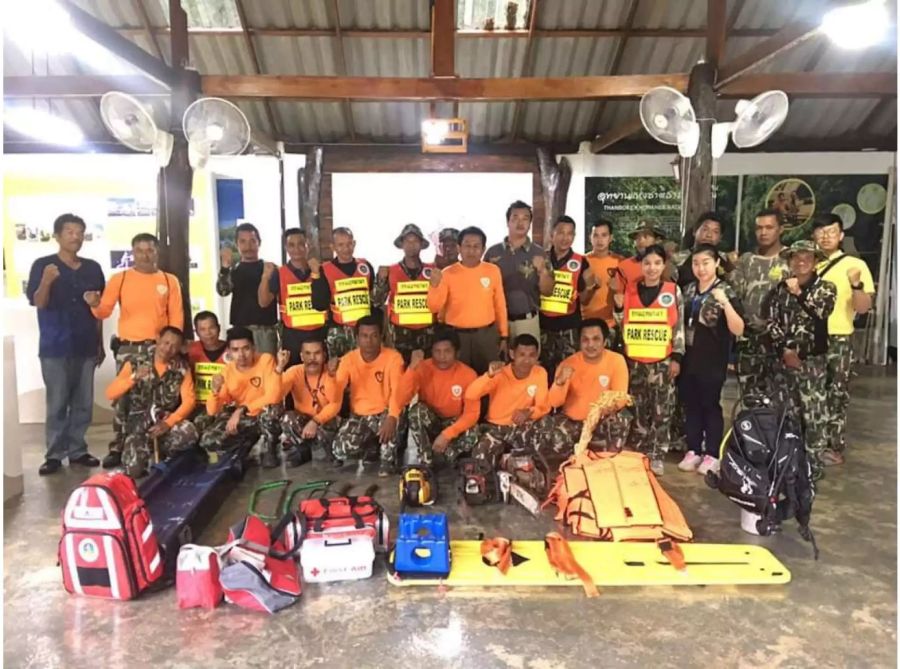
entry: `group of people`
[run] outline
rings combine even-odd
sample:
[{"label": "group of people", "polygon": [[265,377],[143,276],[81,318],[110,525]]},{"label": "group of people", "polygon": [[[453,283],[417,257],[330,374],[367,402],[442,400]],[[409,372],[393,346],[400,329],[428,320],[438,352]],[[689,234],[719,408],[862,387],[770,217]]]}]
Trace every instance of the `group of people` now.
[{"label": "group of people", "polygon": [[703,473],[716,468],[724,426],[720,396],[737,339],[737,368],[745,391],[762,392],[789,404],[802,419],[815,476],[844,457],[853,317],[871,308],[874,286],[866,264],[841,252],[842,220],[831,213],[816,220],[813,238],[782,247],[782,218],[777,210],[763,210],[756,216],[757,249],[738,257],[721,252],[722,222],[714,213],[704,214],[693,229],[693,248],[670,253],[663,232],[647,220],[631,233],[636,254],[625,259],[609,251],[614,223],[603,219],[591,223],[589,254],[573,251],[577,223],[566,215],[556,221],[546,250],[529,238],[533,211],[519,200],[507,209],[508,237],[490,247],[481,228],[443,229],[434,264],[420,259],[429,242],[416,224],[405,225],[393,244],[403,255],[397,264],[377,269],[357,254],[352,230],[337,227],[332,233],[332,259],[322,262],[311,256],[303,230],[293,227],[282,234],[287,263],[280,266],[259,259],[260,233],[251,223],[236,226],[237,262],[223,249],[217,292],[231,296],[230,327],[223,341],[217,315],[204,310],[193,317],[197,340],[185,342],[180,283],[157,267],[158,241],[150,234],[137,235],[133,242],[134,265],[105,283],[98,264],[78,256],[86,227],[79,217],[65,213],[53,225],[60,252],[34,262],[27,293],[39,313],[42,370],[48,390],[47,453],[40,474],[58,471],[63,461],[96,467],[83,437],[90,420],[93,368],[103,357],[100,322],[121,307],[114,352],[118,374],[106,391],[115,408],[115,436],[102,465],[142,476],[153,459],[197,446],[213,456],[260,442],[262,466],[300,465],[318,448],[339,468],[352,458],[377,462],[380,477],[394,473],[406,448],[416,461],[429,465],[470,455],[496,468],[504,451],[535,451],[560,459],[572,452],[592,404],[605,392],[630,392],[634,405],[605,418],[593,430],[591,447],[643,451],[657,474],[663,474],[665,453],[683,438],[687,447],[678,469]]}]

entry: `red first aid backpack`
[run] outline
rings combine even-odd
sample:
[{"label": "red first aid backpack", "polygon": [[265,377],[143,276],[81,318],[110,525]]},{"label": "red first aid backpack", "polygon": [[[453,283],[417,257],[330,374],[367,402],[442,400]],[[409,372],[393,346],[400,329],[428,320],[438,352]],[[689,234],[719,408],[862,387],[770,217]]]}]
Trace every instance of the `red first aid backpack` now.
[{"label": "red first aid backpack", "polygon": [[321,537],[330,531],[351,529],[362,530],[370,527],[375,550],[385,551],[388,545],[389,521],[382,508],[369,494],[364,496],[322,497],[300,501],[299,512],[303,516],[305,527],[304,538]]},{"label": "red first aid backpack", "polygon": [[64,586],[68,593],[123,600],[133,599],[163,576],[163,563],[149,513],[138,493],[134,481],[124,473],[100,473],[89,478],[70,494],[63,513],[63,532],[58,551]]}]

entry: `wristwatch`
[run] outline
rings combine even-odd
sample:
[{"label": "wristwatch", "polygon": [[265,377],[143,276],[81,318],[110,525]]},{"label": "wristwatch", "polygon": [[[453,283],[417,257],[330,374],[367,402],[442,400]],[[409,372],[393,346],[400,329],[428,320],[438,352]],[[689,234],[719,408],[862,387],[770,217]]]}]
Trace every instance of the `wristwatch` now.
[{"label": "wristwatch", "polygon": [[851,284],[851,289],[855,291],[859,290],[859,291],[863,290],[863,286],[862,282],[857,284]]}]

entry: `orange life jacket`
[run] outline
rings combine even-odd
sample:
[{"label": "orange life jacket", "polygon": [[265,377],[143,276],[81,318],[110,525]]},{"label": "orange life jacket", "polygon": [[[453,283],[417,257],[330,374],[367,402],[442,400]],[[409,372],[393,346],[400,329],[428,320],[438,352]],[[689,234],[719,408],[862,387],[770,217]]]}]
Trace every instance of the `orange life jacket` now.
[{"label": "orange life jacket", "polygon": [[193,373],[195,397],[198,403],[205,403],[211,393],[212,381],[213,377],[223,372],[226,366],[225,353],[216,360],[210,360],[200,341],[191,341],[188,347],[188,358]]},{"label": "orange life jacket", "polygon": [[326,321],[326,312],[315,310],[312,305],[312,279],[300,280],[288,266],[280,266],[279,271],[280,301],[279,306],[283,322],[286,327],[293,329],[307,331],[318,329],[324,326]]},{"label": "orange life jacket", "polygon": [[354,260],[356,265],[353,274],[348,276],[341,271],[334,262],[328,261],[322,265],[322,270],[328,282],[331,294],[331,311],[334,322],[339,325],[354,325],[359,319],[371,314],[371,299],[370,294],[373,278],[365,259],[358,258]]},{"label": "orange life jacket", "polygon": [[419,279],[410,279],[400,262],[390,267],[388,276],[389,284],[388,310],[390,322],[396,326],[400,326],[410,329],[422,329],[431,326],[434,321],[434,315],[427,306],[427,298],[433,264],[424,264]]},{"label": "orange life jacket", "polygon": [[546,317],[559,317],[573,314],[578,308],[578,283],[581,276],[584,256],[573,252],[570,259],[565,262],[562,268],[554,270],[554,278],[555,282],[552,294],[548,296],[541,296],[540,305],[540,313]]},{"label": "orange life jacket", "polygon": [[651,471],[648,458],[641,453],[626,451],[615,453],[584,450],[571,458],[561,466],[559,475],[544,505],[557,504],[556,520],[563,522],[576,535],[615,541],[655,541],[667,537],[682,541],[690,541],[693,535],[679,507],[661,486]]},{"label": "orange life jacket", "polygon": [[678,320],[678,310],[676,294],[677,288],[676,283],[667,281],[662,283],[660,291],[653,303],[645,308],[639,296],[637,283],[631,282],[626,286],[624,297],[622,335],[625,346],[625,353],[628,358],[637,362],[646,363],[657,362],[668,358],[672,351],[672,344],[674,336],[674,328]]}]

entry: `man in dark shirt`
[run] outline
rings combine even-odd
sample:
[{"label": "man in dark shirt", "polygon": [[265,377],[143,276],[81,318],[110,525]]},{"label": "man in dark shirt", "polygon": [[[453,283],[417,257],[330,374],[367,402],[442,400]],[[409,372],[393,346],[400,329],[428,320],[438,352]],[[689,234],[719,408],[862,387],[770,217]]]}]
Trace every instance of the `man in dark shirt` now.
[{"label": "man in dark shirt", "polygon": [[[693,229],[693,249],[702,244],[710,244],[718,249],[721,245],[723,234],[723,223],[721,217],[711,210],[700,215]],[[676,269],[676,282],[683,291],[691,282],[696,281],[692,268],[692,249],[684,249],[673,254],[672,261]],[[734,251],[730,254],[719,251],[720,262],[718,276],[728,280],[737,260],[737,255]]]},{"label": "man in dark shirt", "polygon": [[290,357],[285,369],[300,363],[300,350],[303,342],[313,340],[320,341],[325,339],[327,310],[315,310],[312,304],[312,282],[306,234],[299,228],[290,228],[284,232],[283,239],[288,263],[277,269],[273,263],[266,262],[258,289],[258,303],[264,309],[274,303],[278,304],[280,316],[281,348],[289,352]]},{"label": "man in dark shirt", "polygon": [[100,321],[95,319],[83,297],[85,291],[102,291],[106,282],[98,262],[77,256],[84,240],[85,222],[74,214],[63,214],[54,221],[54,236],[59,246],[58,253],[37,259],[32,266],[26,291],[29,302],[37,308],[40,334],[39,355],[43,379],[46,387],[46,434],[47,448],[44,462],[39,469],[39,475],[52,474],[60,469],[64,457],[71,463],[95,468],[100,462],[88,452],[85,435],[92,418],[94,369],[104,358]]},{"label": "man in dark shirt", "polygon": [[249,223],[242,223],[236,227],[236,242],[240,256],[240,262],[232,268],[232,250],[226,247],[221,250],[221,267],[216,289],[219,295],[224,296],[232,295],[230,314],[230,325],[248,327],[253,334],[256,351],[274,355],[278,352],[277,314],[274,302],[266,307],[259,307],[258,291],[265,263],[259,258],[259,247],[261,240],[257,228]]},{"label": "man in dark shirt", "polygon": [[[513,340],[521,334],[529,334],[540,342],[540,325],[538,315],[541,295],[551,295],[555,281],[546,263],[544,249],[529,238],[528,234],[532,221],[532,207],[521,201],[515,201],[506,211],[508,235],[503,242],[492,246],[485,253],[485,260],[499,266],[508,310],[509,339]],[[507,340],[501,340],[500,353],[505,356],[507,352]]]}]

